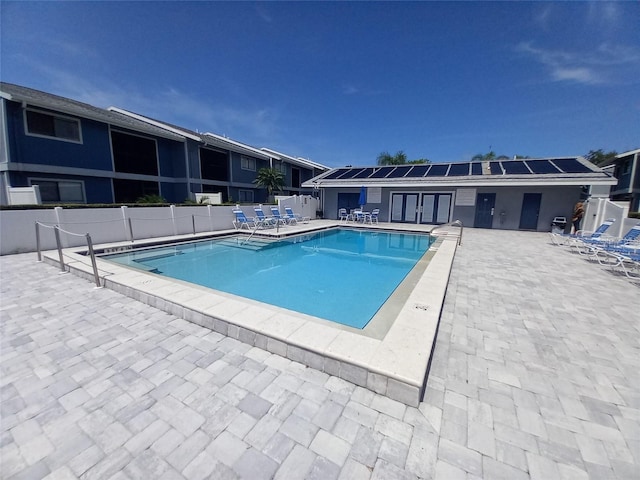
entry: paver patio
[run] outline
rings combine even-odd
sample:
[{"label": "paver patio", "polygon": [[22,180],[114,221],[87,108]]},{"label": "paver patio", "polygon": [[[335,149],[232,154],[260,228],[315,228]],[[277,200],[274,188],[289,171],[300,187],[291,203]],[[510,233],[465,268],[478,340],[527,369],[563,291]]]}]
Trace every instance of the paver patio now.
[{"label": "paver patio", "polygon": [[225,337],[71,275],[60,275],[55,267],[35,262],[35,254],[0,257],[1,377],[0,476],[4,479],[30,478],[163,479],[235,478],[402,479],[637,478],[640,470],[640,291],[638,285],[562,248],[550,245],[545,234],[467,229],[455,259],[424,402],[415,409],[284,358]]}]

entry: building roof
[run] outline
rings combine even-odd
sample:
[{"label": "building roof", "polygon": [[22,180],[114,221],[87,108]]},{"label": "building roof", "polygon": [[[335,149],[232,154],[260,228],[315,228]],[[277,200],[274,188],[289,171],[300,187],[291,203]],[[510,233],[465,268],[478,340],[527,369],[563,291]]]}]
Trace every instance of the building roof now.
[{"label": "building roof", "polygon": [[299,157],[293,157],[274,150],[264,147],[261,150],[268,153],[277,159],[284,160],[290,163],[300,165],[305,167],[310,168],[321,170],[328,170],[329,167],[310,160]]},{"label": "building roof", "polygon": [[304,187],[330,188],[367,186],[378,187],[455,186],[522,186],[545,185],[616,185],[616,179],[581,157],[551,158],[448,163],[410,164],[394,166],[350,167],[336,168],[317,176],[303,184]]},{"label": "building roof", "polygon": [[207,132],[200,135],[202,139],[206,144],[222,148],[243,154],[267,160],[269,160],[274,157],[265,152],[253,147],[210,132]]},{"label": "building roof", "polygon": [[138,120],[134,118],[74,100],[22,86],[0,82],[0,96],[7,100],[21,103],[25,106],[37,107],[56,112],[93,120],[111,125],[178,141],[185,142],[184,136],[168,131]]}]

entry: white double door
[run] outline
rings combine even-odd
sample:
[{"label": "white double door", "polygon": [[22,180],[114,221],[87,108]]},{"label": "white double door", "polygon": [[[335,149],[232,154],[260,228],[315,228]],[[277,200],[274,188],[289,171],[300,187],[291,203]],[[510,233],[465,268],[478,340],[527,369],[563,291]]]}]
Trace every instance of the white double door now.
[{"label": "white double door", "polygon": [[450,216],[452,193],[393,193],[391,200],[391,222],[413,223],[436,224],[443,224],[449,222]]}]

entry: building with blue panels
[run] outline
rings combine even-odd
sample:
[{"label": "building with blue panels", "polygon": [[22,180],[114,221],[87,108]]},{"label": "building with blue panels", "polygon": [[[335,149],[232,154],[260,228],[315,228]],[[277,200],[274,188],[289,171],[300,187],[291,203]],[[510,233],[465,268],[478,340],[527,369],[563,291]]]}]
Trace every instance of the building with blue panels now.
[{"label": "building with blue panels", "polygon": [[[368,211],[379,210],[378,219],[385,222],[415,224],[445,224],[458,219],[468,227],[549,231],[554,217],[570,216],[575,203],[583,199],[590,186],[602,186],[606,188],[616,183],[616,179],[581,157],[567,158],[523,159],[388,166],[350,167],[332,169],[312,179],[306,185],[321,190],[323,199],[325,218],[338,218],[340,209],[352,210],[361,207]],[[366,200],[362,206],[361,191],[364,187]]]},{"label": "building with blue panels", "polygon": [[188,199],[194,200],[196,193],[221,193],[223,201],[248,202],[265,202],[268,193],[253,183],[259,170],[267,167],[276,168],[284,174],[286,187],[283,194],[311,194],[313,189],[303,187],[302,183],[327,170],[323,165],[303,159],[291,157],[271,150],[255,148],[212,133],[201,134],[118,108],[103,109],[77,101],[17,85],[0,82],[0,204],[7,204],[6,188],[38,185],[43,203],[131,203],[146,195],[159,195],[172,203],[181,203]]}]

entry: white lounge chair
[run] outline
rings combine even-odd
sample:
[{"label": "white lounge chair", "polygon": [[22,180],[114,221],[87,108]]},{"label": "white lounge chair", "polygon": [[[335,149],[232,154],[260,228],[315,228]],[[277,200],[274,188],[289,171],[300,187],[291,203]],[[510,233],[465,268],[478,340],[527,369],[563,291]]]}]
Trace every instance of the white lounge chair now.
[{"label": "white lounge chair", "polygon": [[273,218],[282,225],[285,226],[288,224],[291,224],[291,219],[287,216],[282,216],[279,211],[278,207],[274,206],[270,207],[270,208],[272,215]]},{"label": "white lounge chair", "polygon": [[254,207],[254,210],[256,214],[256,219],[260,221],[264,227],[268,228],[270,227],[274,227],[277,225],[278,221],[272,217],[267,217],[261,207]]},{"label": "white lounge chair", "polygon": [[293,209],[290,207],[284,207],[285,209],[286,214],[291,218],[295,218],[296,222],[308,223],[310,221],[310,217],[306,216],[302,216],[298,214],[294,213]]},{"label": "white lounge chair", "polygon": [[580,230],[574,234],[560,234],[551,232],[550,234],[552,242],[556,245],[561,245],[572,244],[574,240],[590,238],[592,239],[601,237],[606,231],[616,220],[612,218],[606,220],[593,232]]},{"label": "white lounge chair", "polygon": [[245,213],[241,210],[234,209],[233,211],[235,218],[232,223],[235,229],[239,230],[245,227],[249,230],[256,228],[260,228],[262,224],[260,221],[246,217]]}]

